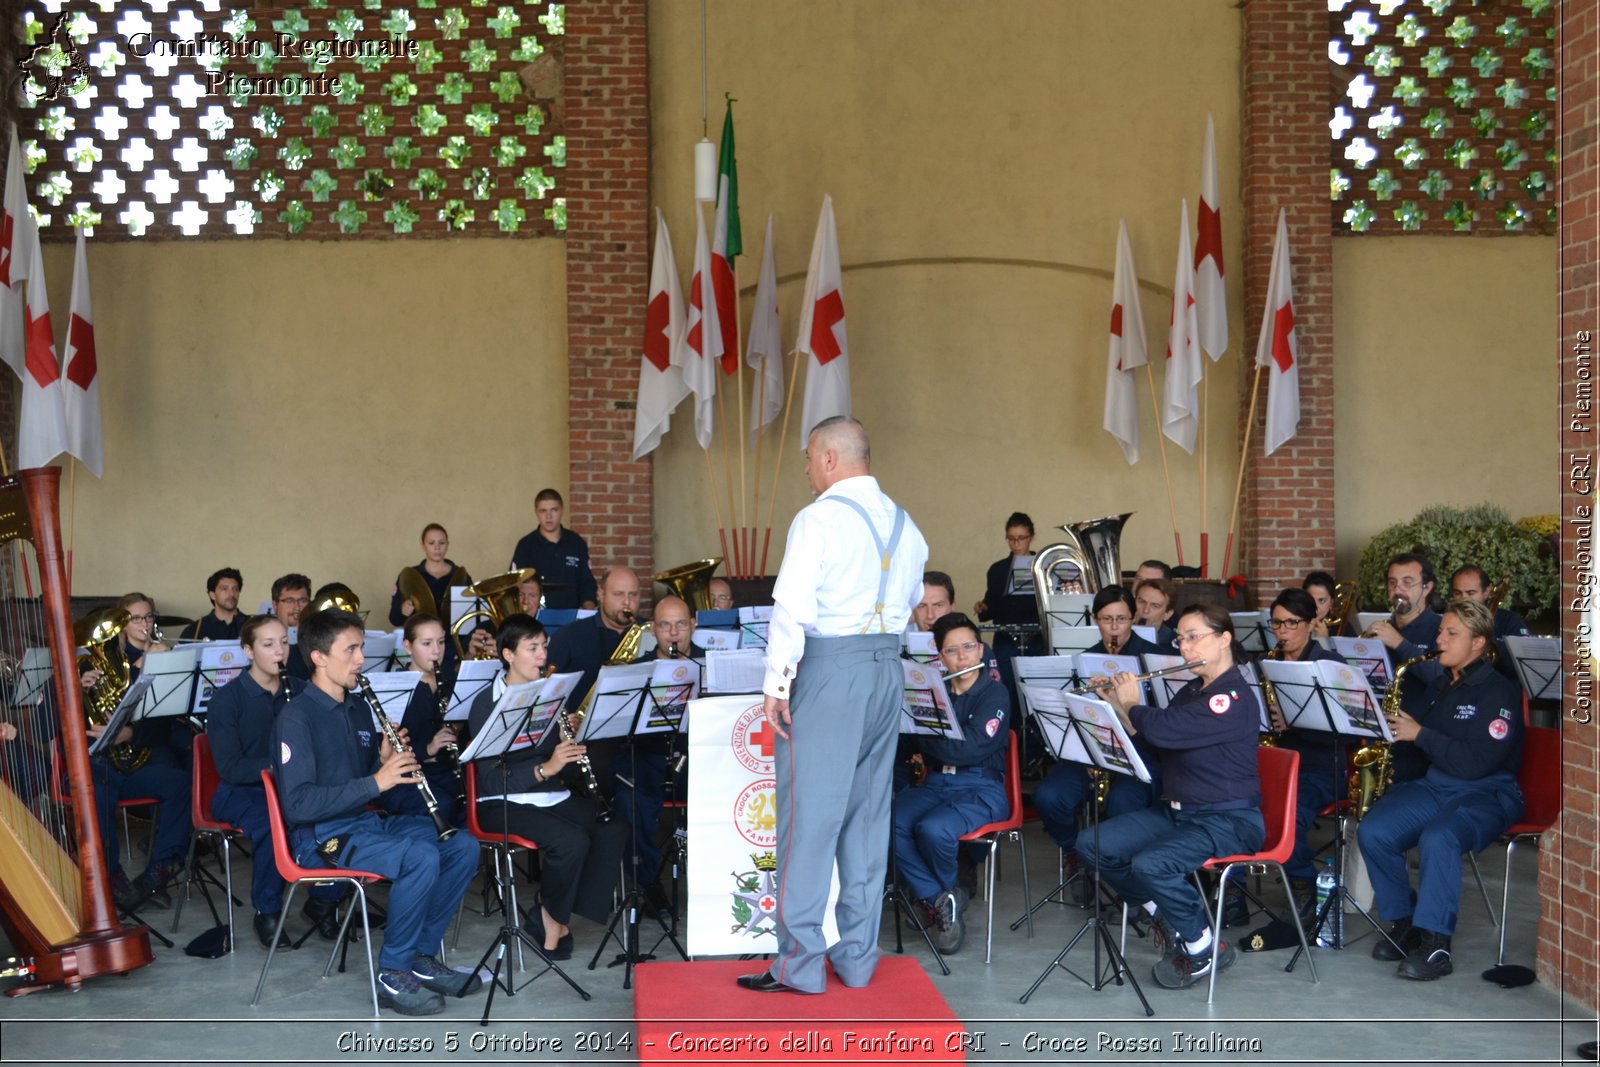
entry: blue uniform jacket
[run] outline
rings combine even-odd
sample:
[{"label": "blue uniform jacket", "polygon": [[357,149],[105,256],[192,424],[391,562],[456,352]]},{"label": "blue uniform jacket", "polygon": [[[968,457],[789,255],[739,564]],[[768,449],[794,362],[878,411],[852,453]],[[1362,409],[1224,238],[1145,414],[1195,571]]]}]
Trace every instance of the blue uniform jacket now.
[{"label": "blue uniform jacket", "polygon": [[548,660],[558,674],[581,670],[583,675],[567,703],[567,710],[576,710],[593,686],[601,666],[615,651],[623,635],[608,628],[602,623],[600,614],[565,625],[550,640]]},{"label": "blue uniform jacket", "polygon": [[1441,616],[1425,606],[1421,613],[1409,624],[1400,630],[1402,641],[1390,651],[1391,658],[1396,668],[1405,661],[1425,654],[1434,648],[1441,622]]},{"label": "blue uniform jacket", "polygon": [[[1136,633],[1132,633],[1127,640],[1117,651],[1115,655],[1137,656],[1175,654],[1167,651]],[[1103,639],[1084,651],[1088,654],[1105,654],[1107,650]]]},{"label": "blue uniform jacket", "polygon": [[922,751],[927,759],[938,764],[956,767],[982,767],[1003,775],[1010,734],[1011,703],[1009,694],[1004,686],[980,669],[976,682],[964,693],[952,695],[952,703],[955,717],[963,733],[962,739],[925,736],[920,738]]},{"label": "blue uniform jacket", "polygon": [[[414,570],[421,576],[435,600],[435,614],[444,617],[448,615],[449,607],[448,599],[450,586],[471,585],[473,580],[467,571],[447,559],[452,569],[443,579],[436,578],[427,572],[425,559],[407,569]],[[405,598],[397,581],[392,594],[389,615],[390,624],[398,627],[404,625],[406,618],[400,611]],[[421,611],[423,606],[417,605],[416,610]]]},{"label": "blue uniform jacket", "polygon": [[1524,733],[1519,688],[1481,659],[1469,665],[1458,681],[1452,682],[1445,671],[1431,672],[1421,714],[1414,715],[1423,728],[1414,742],[1396,742],[1392,751],[1397,782],[1423,776],[1442,781],[1475,781],[1492,777],[1513,777],[1519,769]]},{"label": "blue uniform jacket", "polygon": [[1166,709],[1140,705],[1129,710],[1129,717],[1139,736],[1156,749],[1162,764],[1164,797],[1171,801],[1195,805],[1260,803],[1260,791],[1257,764],[1260,722],[1257,704],[1238,668],[1232,666],[1207,687],[1196,677],[1177,692]]},{"label": "blue uniform jacket", "polygon": [[550,543],[537,528],[519,540],[513,555],[511,568],[534,567],[544,582],[545,607],[571,609],[587,602],[597,602],[597,584],[591,568],[589,549],[584,539],[568,528],[562,527],[558,541]]},{"label": "blue uniform jacket", "polygon": [[986,584],[985,601],[988,612],[979,616],[980,621],[991,621],[1004,625],[1039,624],[1037,596],[1031,592],[1023,594],[1007,594],[1013,557],[1008,556],[991,565],[986,574]]},{"label": "blue uniform jacket", "polygon": [[[317,841],[324,841],[375,817],[366,808],[379,800],[381,795],[375,775],[379,765],[381,737],[365,702],[358,697],[336,701],[314,685],[286,704],[278,715],[274,730],[274,771],[285,819],[292,830],[309,830]],[[296,855],[302,854],[297,840]]]},{"label": "blue uniform jacket", "polygon": [[272,766],[272,735],[277,716],[287,702],[304,687],[289,677],[274,693],[264,690],[246,670],[212,695],[207,714],[206,732],[221,781],[237,787],[261,789],[260,771]]}]

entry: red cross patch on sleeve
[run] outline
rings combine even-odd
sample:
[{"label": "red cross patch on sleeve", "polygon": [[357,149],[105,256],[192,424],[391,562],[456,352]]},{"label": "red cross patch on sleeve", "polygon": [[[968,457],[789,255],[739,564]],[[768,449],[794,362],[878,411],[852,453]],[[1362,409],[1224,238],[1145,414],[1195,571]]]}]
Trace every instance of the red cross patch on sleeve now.
[{"label": "red cross patch on sleeve", "polygon": [[1213,713],[1219,715],[1226,713],[1231,705],[1230,697],[1226,694],[1219,693],[1209,699],[1208,706]]},{"label": "red cross patch on sleeve", "polygon": [[1508,737],[1510,730],[1509,725],[1506,719],[1497,717],[1489,722],[1488,731],[1492,738],[1498,741],[1503,741]]}]

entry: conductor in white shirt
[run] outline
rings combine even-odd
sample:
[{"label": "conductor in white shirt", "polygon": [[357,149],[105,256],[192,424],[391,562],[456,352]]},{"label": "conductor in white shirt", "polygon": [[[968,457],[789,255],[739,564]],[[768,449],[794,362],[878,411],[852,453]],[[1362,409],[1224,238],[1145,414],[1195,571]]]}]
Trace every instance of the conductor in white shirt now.
[{"label": "conductor in white shirt", "polygon": [[[739,977],[741,987],[764,992],[823,993],[826,988],[825,959],[848,987],[866,986],[879,960],[878,938],[889,843],[892,766],[904,685],[898,645],[920,595],[928,547],[916,525],[871,477],[868,433],[854,418],[834,417],[817,424],[808,440],[805,471],[816,498],[792,522],[776,585],[766,653],[763,711],[779,735],[776,753],[779,954],[766,972]],[[830,949],[825,946],[822,927],[835,860],[841,885],[835,915],[840,938]]]}]

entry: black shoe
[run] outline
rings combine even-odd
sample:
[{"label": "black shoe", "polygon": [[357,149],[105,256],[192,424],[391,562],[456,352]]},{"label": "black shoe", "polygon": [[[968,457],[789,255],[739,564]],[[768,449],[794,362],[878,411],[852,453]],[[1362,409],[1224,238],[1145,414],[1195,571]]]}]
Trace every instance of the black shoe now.
[{"label": "black shoe", "polygon": [[165,863],[151,865],[144,875],[151,887],[150,906],[164,909],[172,906],[169,891],[181,888],[181,879],[184,872],[181,865]]},{"label": "black shoe", "polygon": [[787,985],[779,980],[768,971],[757,974],[739,976],[736,984],[745,989],[758,992],[790,992],[802,994],[806,992]]},{"label": "black shoe", "polygon": [[1579,1045],[1574,1052],[1578,1059],[1588,1061],[1595,1061],[1597,1058],[1597,1042],[1591,1041]]},{"label": "black shoe", "polygon": [[339,935],[340,921],[337,904],[313,898],[308,898],[302,908],[302,915],[317,931],[320,937],[326,941],[335,941]]},{"label": "black shoe", "polygon": [[1422,981],[1430,981],[1450,974],[1454,970],[1451,958],[1451,937],[1429,930],[1415,928],[1419,933],[1418,944],[1399,965],[1398,973],[1401,977]]},{"label": "black shoe", "polygon": [[408,1016],[419,1016],[436,1014],[445,1010],[444,998],[438,992],[425,988],[410,971],[398,970],[383,970],[378,973],[379,1005]]},{"label": "black shoe", "polygon": [[570,932],[559,937],[556,948],[546,950],[546,953],[552,961],[563,961],[572,959],[574,948],[574,938]]},{"label": "black shoe", "polygon": [[[1190,987],[1206,979],[1211,974],[1211,954],[1209,949],[1191,956],[1186,949],[1181,949],[1157,963],[1153,969],[1153,976],[1157,983],[1166,988],[1181,989]],[[1221,942],[1217,956],[1217,968],[1219,972],[1232,965],[1236,957],[1236,951],[1229,943]]]},{"label": "black shoe", "polygon": [[120,870],[113,878],[112,889],[113,897],[117,908],[124,912],[134,912],[150,899],[152,889],[143,874],[131,880]]},{"label": "black shoe", "polygon": [[418,953],[414,957],[411,969],[412,976],[424,987],[442,995],[458,998],[476,992],[483,987],[481,979],[476,972],[464,972],[453,970],[437,957]]},{"label": "black shoe", "polygon": [[[1421,931],[1412,925],[1410,917],[1392,923],[1388,932],[1388,938],[1381,937],[1375,944],[1371,952],[1372,958],[1386,962],[1394,962],[1407,959],[1420,943]],[[1395,944],[1400,946],[1397,951]]]},{"label": "black shoe", "polygon": [[1158,913],[1150,923],[1150,932],[1152,945],[1160,957],[1169,957],[1181,951],[1184,943],[1180,934]]},{"label": "black shoe", "polygon": [[938,921],[932,902],[924,900],[917,900],[912,902],[910,909],[904,920],[905,929],[912,932],[933,931],[937,929]]},{"label": "black shoe", "polygon": [[[261,943],[264,948],[271,948],[273,933],[278,927],[279,915],[275,914],[270,915],[256,912],[253,922],[255,931]],[[286,931],[279,933],[277,947],[281,949],[293,947],[289,938]]]},{"label": "black shoe", "polygon": [[934,946],[942,956],[958,952],[964,942],[966,930],[962,917],[959,890],[947,890],[940,893],[932,902],[937,926],[930,931]]},{"label": "black shoe", "polygon": [[536,904],[525,912],[522,924],[523,929],[539,946],[543,946],[545,938],[545,930],[540,906]]}]

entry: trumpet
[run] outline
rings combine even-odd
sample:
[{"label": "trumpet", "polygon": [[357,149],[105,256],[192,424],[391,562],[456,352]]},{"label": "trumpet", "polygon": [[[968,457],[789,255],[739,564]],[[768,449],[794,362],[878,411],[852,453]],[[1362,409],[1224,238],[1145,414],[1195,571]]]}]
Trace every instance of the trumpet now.
[{"label": "trumpet", "polygon": [[[403,753],[410,750],[401,740],[394,724],[389,720],[365,675],[357,674],[357,683],[363,698],[369,705],[380,729],[396,753]],[[430,786],[419,768],[415,783],[422,796],[427,810],[436,830],[438,840],[443,841],[453,837],[458,831],[445,820]]]},{"label": "trumpet", "polygon": [[[1189,671],[1205,665],[1207,661],[1202,659],[1185,662],[1179,665],[1155,670],[1136,675],[1134,679],[1140,683],[1156,678],[1185,671]],[[1097,691],[1104,686],[1085,685],[1068,689],[1064,691],[1073,695],[1085,695]]]}]

